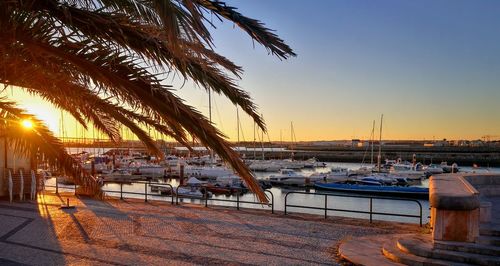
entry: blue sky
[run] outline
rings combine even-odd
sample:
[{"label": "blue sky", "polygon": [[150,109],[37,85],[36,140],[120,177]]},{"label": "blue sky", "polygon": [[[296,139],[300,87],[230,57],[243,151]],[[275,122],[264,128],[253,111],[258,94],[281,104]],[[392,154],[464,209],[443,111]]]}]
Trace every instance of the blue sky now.
[{"label": "blue sky", "polygon": [[[484,135],[500,135],[500,29],[500,1],[339,1],[257,0],[252,1],[226,1],[238,8],[241,13],[260,20],[273,29],[296,51],[299,56],[283,62],[270,55],[260,46],[252,44],[250,38],[228,23],[219,26],[214,35],[218,51],[243,66],[246,72],[239,84],[251,93],[268,122],[271,139],[279,139],[280,131],[287,137],[290,121],[294,122],[297,139],[344,139],[354,137],[366,137],[370,134],[372,120],[378,120],[382,112],[385,116],[384,137],[397,139],[479,138]],[[234,107],[216,98],[224,130],[230,137],[235,138]],[[203,103],[192,89],[185,88],[181,90],[194,106]],[[253,129],[249,119],[243,123],[248,136]]]},{"label": "blue sky", "polygon": [[[500,1],[408,1],[404,0],[366,1],[233,0],[227,0],[227,4],[235,6],[245,15],[260,20],[272,29],[292,47],[299,56],[283,61],[271,55],[231,23],[214,23],[218,26],[213,32],[217,51],[244,67],[245,72],[238,84],[251,94],[267,122],[270,140],[290,139],[290,121],[294,123],[295,133],[297,140],[320,140],[368,138],[371,132],[372,122],[384,114],[384,139],[477,139],[484,135],[500,135]],[[214,97],[213,120],[230,139],[237,140],[235,107],[224,97]],[[167,79],[189,103],[208,115],[208,97],[205,91],[188,83],[181,87],[182,81]],[[245,140],[253,139],[253,122],[246,116],[240,115]],[[28,109],[44,116],[45,103],[29,100]],[[47,120],[52,119],[51,128],[57,131],[58,117],[41,117]]]}]

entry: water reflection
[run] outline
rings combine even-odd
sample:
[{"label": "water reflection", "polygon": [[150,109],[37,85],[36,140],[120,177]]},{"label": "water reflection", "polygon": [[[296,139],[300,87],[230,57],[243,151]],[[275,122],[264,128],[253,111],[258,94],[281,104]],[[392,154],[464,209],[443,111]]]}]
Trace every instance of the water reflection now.
[{"label": "water reflection", "polygon": [[[387,212],[412,215],[418,215],[420,210],[418,204],[414,202],[407,202],[378,199],[374,199],[372,206],[373,211],[381,213]],[[326,207],[333,209],[346,210],[369,211],[370,207],[369,199],[361,198],[330,196],[326,198]],[[325,197],[320,195],[290,193],[287,199],[288,205],[295,205],[315,207],[325,207]],[[285,199],[286,194],[290,192],[316,192],[313,188],[306,189],[302,188],[282,188],[274,187],[268,190],[274,195],[274,209],[278,211],[284,211]],[[152,192],[150,187],[143,184],[123,184],[123,192],[127,192],[144,193],[146,188],[149,200],[154,200],[171,201],[171,196],[161,195],[157,192]],[[308,175],[316,172],[318,173],[328,172],[331,167],[345,167],[351,169],[358,169],[362,164],[352,163],[327,163],[327,167],[312,169],[307,169],[301,170],[301,174]],[[416,223],[420,222],[418,218],[387,216],[383,215],[374,215],[372,219],[377,220],[394,221]],[[343,216],[347,217],[369,219],[369,214],[356,213],[341,211],[327,211],[328,216]],[[291,213],[303,213],[324,215],[324,210],[318,210],[289,207],[287,211]],[[428,222],[429,210],[429,204],[427,200],[418,200],[422,204],[423,212],[423,223]],[[240,203],[240,207],[245,208],[271,209],[268,205]],[[257,198],[252,193],[247,193],[239,196],[239,201],[246,201],[257,202]],[[236,207],[237,202],[222,202],[213,200],[209,200],[209,205],[231,206]],[[103,190],[120,191],[120,184],[112,183],[108,183],[103,186]],[[179,184],[179,179],[160,179],[158,182],[169,184],[176,188]],[[237,195],[214,195],[211,199],[237,200]],[[180,198],[178,202],[201,203],[205,203],[201,200],[184,198]],[[265,178],[274,173],[257,172],[255,176],[259,179]],[[124,194],[124,197],[144,199],[144,195]],[[120,197],[120,193],[106,193],[110,196]],[[424,180],[420,186],[428,186],[428,180]],[[47,181],[53,184],[54,180]],[[354,195],[350,193],[344,195]],[[335,192],[334,194],[343,194]]]}]

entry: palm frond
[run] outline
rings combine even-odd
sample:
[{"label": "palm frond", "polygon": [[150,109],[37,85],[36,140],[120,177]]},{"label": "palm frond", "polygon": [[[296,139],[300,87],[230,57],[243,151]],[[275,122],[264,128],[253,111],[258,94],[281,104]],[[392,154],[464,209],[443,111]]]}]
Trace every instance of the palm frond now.
[{"label": "palm frond", "polygon": [[[62,143],[51,132],[41,120],[19,108],[12,102],[4,98],[0,98],[0,115],[4,121],[3,125],[0,128],[2,134],[14,148],[15,153],[31,158],[37,155],[42,155],[49,164],[64,169],[66,173],[72,176],[77,184],[81,185],[86,191],[98,196],[102,195],[100,189],[95,181],[95,179],[86,172],[77,161],[67,153]],[[32,129],[28,130],[22,127],[21,120],[30,120],[33,124]]]},{"label": "palm frond", "polygon": [[[160,151],[143,127],[151,127],[163,134],[170,136],[189,147],[188,134],[196,137],[206,146],[214,150],[234,168],[263,202],[267,200],[260,186],[220,131],[211,124],[199,111],[183,102],[162,79],[165,72],[178,74],[209,90],[223,95],[243,109],[265,131],[265,124],[249,94],[237,86],[236,79],[242,75],[241,67],[214,51],[210,29],[215,27],[209,16],[233,22],[278,58],[285,59],[296,54],[275,33],[259,21],[244,16],[223,2],[214,0],[17,0],[0,1],[0,83],[17,86],[28,92],[42,97],[58,108],[68,111],[84,127],[90,124],[106,134],[115,141],[120,139],[118,127],[125,126],[143,141],[151,152],[160,155]],[[40,127],[44,139],[50,140],[51,134]],[[29,144],[20,141],[20,149]],[[35,143],[45,145],[41,141]]]}]

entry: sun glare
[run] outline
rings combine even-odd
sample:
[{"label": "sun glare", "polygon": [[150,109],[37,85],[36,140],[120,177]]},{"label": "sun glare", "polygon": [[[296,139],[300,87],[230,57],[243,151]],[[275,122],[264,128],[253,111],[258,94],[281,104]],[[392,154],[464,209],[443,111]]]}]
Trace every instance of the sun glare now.
[{"label": "sun glare", "polygon": [[33,124],[31,120],[23,120],[22,122],[22,126],[25,128],[30,129],[33,127]]}]

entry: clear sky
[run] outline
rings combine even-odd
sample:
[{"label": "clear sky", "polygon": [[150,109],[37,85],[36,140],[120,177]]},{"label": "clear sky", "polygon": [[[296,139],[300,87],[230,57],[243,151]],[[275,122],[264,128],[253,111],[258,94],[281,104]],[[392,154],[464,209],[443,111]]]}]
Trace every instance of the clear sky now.
[{"label": "clear sky", "polygon": [[[261,20],[272,29],[294,49],[298,56],[284,62],[270,55],[247,36],[229,23],[221,24],[213,31],[217,51],[243,66],[245,72],[239,85],[250,93],[260,108],[268,125],[270,140],[280,140],[280,131],[284,140],[290,140],[290,121],[294,124],[296,139],[301,140],[326,140],[370,137],[373,119],[379,124],[380,114],[384,114],[384,139],[477,139],[484,135],[500,135],[500,1],[378,1],[324,0],[316,1],[282,0],[225,0],[228,4],[236,6],[242,14]],[[236,108],[222,97],[214,97],[213,120],[232,140],[236,139]],[[194,87],[188,83],[177,92],[192,105],[207,113],[208,97],[204,90]],[[253,139],[253,122],[240,112],[245,140]],[[57,130],[57,124],[50,126]],[[177,86],[182,83],[174,81]]]}]

